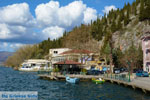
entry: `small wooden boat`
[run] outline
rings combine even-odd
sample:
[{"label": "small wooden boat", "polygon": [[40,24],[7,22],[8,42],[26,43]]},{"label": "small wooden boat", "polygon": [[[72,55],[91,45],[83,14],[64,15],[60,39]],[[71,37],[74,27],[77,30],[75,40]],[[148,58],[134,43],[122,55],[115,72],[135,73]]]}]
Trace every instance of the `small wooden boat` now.
[{"label": "small wooden boat", "polygon": [[70,83],[75,83],[73,84],[79,83],[79,78],[71,78],[68,76],[66,76],[66,81]]},{"label": "small wooden boat", "polygon": [[94,79],[93,77],[92,81],[97,84],[101,84],[105,82],[105,80],[100,78],[98,79]]}]

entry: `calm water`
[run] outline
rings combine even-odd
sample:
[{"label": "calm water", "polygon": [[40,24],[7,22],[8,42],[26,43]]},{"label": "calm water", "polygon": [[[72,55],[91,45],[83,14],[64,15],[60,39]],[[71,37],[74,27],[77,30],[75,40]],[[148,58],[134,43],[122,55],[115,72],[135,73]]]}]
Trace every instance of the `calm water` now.
[{"label": "calm water", "polygon": [[81,83],[76,85],[72,84],[68,84],[64,81],[50,81],[38,79],[38,76],[34,73],[24,72],[14,71],[14,70],[10,68],[0,67],[0,91],[38,91],[39,96],[39,100],[150,100],[150,96],[146,95],[140,91],[135,91],[129,88],[125,88],[125,87],[114,84],[109,83],[101,84],[103,85],[99,84],[97,85],[91,82],[79,82]]}]

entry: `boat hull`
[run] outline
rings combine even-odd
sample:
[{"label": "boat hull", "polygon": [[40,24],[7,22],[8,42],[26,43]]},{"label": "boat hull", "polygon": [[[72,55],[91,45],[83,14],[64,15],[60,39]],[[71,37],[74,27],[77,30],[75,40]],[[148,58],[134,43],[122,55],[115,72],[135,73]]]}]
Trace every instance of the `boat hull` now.
[{"label": "boat hull", "polygon": [[79,83],[79,78],[71,78],[67,76],[66,79],[67,82],[70,83],[76,84]]},{"label": "boat hull", "polygon": [[92,79],[93,82],[97,84],[102,84],[106,81],[104,80],[102,80]]}]

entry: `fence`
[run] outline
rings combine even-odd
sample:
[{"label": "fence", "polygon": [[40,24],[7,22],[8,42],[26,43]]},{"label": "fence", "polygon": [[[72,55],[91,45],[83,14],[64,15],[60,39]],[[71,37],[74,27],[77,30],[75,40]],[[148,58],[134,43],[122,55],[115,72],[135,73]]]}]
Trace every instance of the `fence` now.
[{"label": "fence", "polygon": [[[106,74],[108,73],[100,75],[104,77],[104,78],[108,78],[122,81],[128,82],[132,81],[135,77],[132,77],[135,75],[130,76],[127,74]],[[86,75],[86,73],[84,72],[77,72],[71,73],[63,71],[64,72],[55,72],[48,70],[41,70],[37,72],[39,73],[37,74],[51,75],[64,75],[68,74],[79,75]],[[94,74],[93,76],[95,76]]]},{"label": "fence", "polygon": [[133,76],[129,76],[128,74],[104,74],[104,78],[108,78],[122,81],[129,82],[133,80]]}]

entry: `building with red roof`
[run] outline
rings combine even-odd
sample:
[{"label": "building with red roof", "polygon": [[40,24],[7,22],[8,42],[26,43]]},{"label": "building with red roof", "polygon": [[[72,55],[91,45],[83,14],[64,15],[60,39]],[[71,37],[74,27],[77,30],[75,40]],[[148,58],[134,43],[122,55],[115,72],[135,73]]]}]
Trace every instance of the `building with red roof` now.
[{"label": "building with red roof", "polygon": [[69,74],[67,73],[71,74],[75,74],[76,72],[76,74],[81,72],[82,68],[81,66],[82,64],[78,62],[69,60],[65,60],[65,61],[58,62],[53,64],[54,66],[54,68],[58,68],[62,74],[65,72],[65,74]]}]

